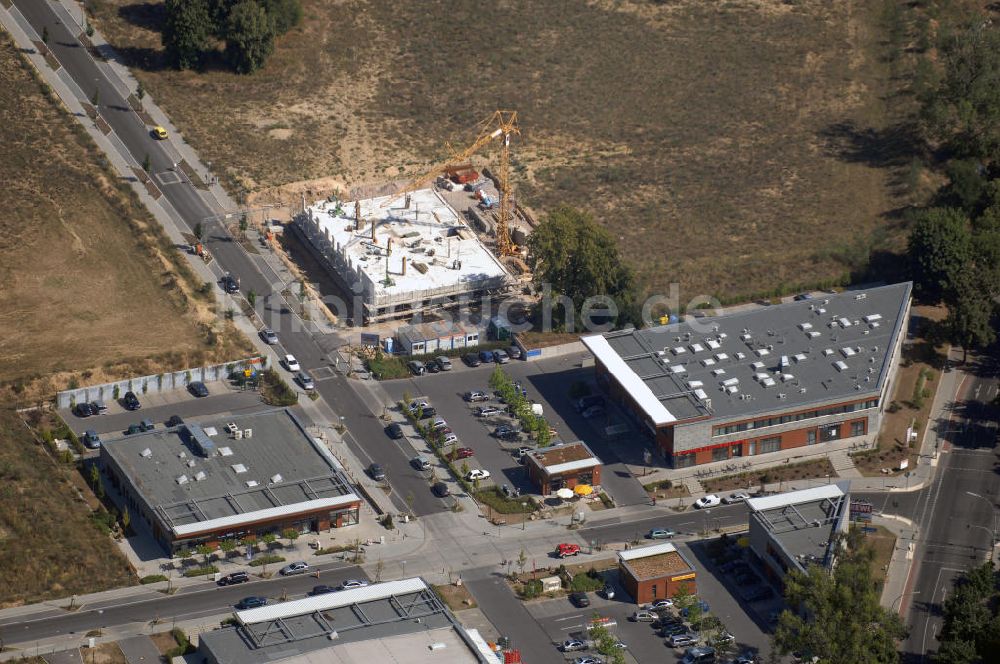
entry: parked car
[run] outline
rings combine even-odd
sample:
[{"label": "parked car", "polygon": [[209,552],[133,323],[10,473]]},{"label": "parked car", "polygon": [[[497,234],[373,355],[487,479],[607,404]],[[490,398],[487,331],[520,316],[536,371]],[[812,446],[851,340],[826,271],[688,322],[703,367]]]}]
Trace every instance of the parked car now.
[{"label": "parked car", "polygon": [[606,583],[601,590],[601,594],[608,600],[614,599],[615,595],[615,591],[614,587],[610,584]]},{"label": "parked car", "polygon": [[570,594],[569,598],[572,604],[577,607],[581,608],[590,606],[590,602],[589,598],[585,592],[574,592]]},{"label": "parked car", "polygon": [[301,370],[301,367],[297,359],[291,354],[286,354],[284,358],[284,364],[286,369],[290,372],[297,372]]},{"label": "parked car", "polygon": [[557,557],[562,558],[570,556],[575,556],[579,554],[581,549],[579,545],[572,543],[561,543],[557,545],[555,553]]},{"label": "parked car", "polygon": [[666,609],[670,608],[674,606],[673,600],[669,599],[658,599],[651,603],[650,608],[654,610]]},{"label": "parked car", "polygon": [[533,448],[525,446],[521,446],[511,451],[511,454],[515,460],[517,460],[522,463],[525,461],[526,455],[533,451]]},{"label": "parked car", "polygon": [[436,431],[440,431],[449,428],[446,420],[442,419],[436,419],[431,425],[431,429]]},{"label": "parked car", "polygon": [[101,447],[101,440],[97,432],[93,430],[87,430],[81,440],[88,449],[97,449]]},{"label": "parked car", "polygon": [[342,590],[347,590],[359,588],[368,586],[369,584],[367,581],[354,579],[349,579],[342,582],[341,587]]},{"label": "parked car", "polygon": [[679,634],[687,634],[688,630],[686,625],[674,623],[665,625],[658,630],[657,635],[666,639]]},{"label": "parked car", "polygon": [[269,328],[265,328],[260,330],[259,334],[262,340],[269,345],[273,345],[278,343],[278,338],[275,332]]},{"label": "parked car", "polygon": [[284,576],[303,574],[308,572],[309,568],[308,564],[302,561],[298,561],[288,564],[280,569],[280,574]]},{"label": "parked car", "polygon": [[501,414],[503,411],[496,407],[490,406],[484,406],[477,408],[475,412],[476,416],[483,417],[495,416]]},{"label": "parked car", "polygon": [[428,407],[423,408],[420,414],[420,420],[428,419],[432,417],[436,416],[437,413],[435,408],[431,406],[426,406]]},{"label": "parked car", "polygon": [[667,640],[667,644],[671,647],[675,648],[688,646],[696,644],[699,640],[698,637],[690,633],[683,633],[670,636]]},{"label": "parked car", "polygon": [[477,480],[482,480],[489,479],[491,475],[490,472],[484,469],[473,469],[466,475],[465,480],[471,482]]},{"label": "parked car", "polygon": [[482,391],[470,391],[463,394],[463,399],[467,402],[473,403],[476,402],[482,402],[489,401],[490,397],[486,392]]},{"label": "parked car", "polygon": [[158,140],[164,140],[168,138],[168,131],[163,127],[158,125],[153,127],[151,133],[154,138]]},{"label": "parked car", "polygon": [[384,469],[380,464],[376,463],[371,463],[368,469],[368,473],[372,478],[377,481],[382,481],[386,479],[386,475]]},{"label": "parked car", "polygon": [[228,274],[226,274],[220,279],[220,284],[224,291],[229,294],[234,294],[239,292],[240,288],[239,283],[235,278]]},{"label": "parked car", "polygon": [[188,384],[188,391],[194,396],[200,398],[209,396],[209,390],[202,381],[195,381]]},{"label": "parked car", "polygon": [[804,301],[814,299],[810,293],[801,293],[794,296],[793,301]]},{"label": "parked car", "polygon": [[577,399],[574,404],[574,408],[576,411],[581,413],[589,408],[597,406],[603,406],[605,402],[604,397],[599,395],[589,395]]},{"label": "parked car", "polygon": [[91,411],[93,415],[102,415],[107,414],[108,408],[104,401],[99,400],[90,403]]},{"label": "parked car", "polygon": [[474,457],[475,453],[473,449],[468,447],[458,447],[453,452],[449,452],[445,457],[452,461]]},{"label": "parked car", "polygon": [[582,411],[581,415],[586,419],[592,419],[601,417],[605,416],[606,412],[603,406],[598,405],[592,406]]},{"label": "parked car", "polygon": [[595,656],[581,656],[583,657],[578,657],[573,660],[573,664],[604,664],[604,660],[599,657]]},{"label": "parked car", "polygon": [[723,498],[722,502],[726,504],[734,504],[744,502],[750,498],[746,493],[733,493]]},{"label": "parked car", "polygon": [[407,363],[407,366],[410,372],[415,376],[420,376],[426,374],[426,367],[423,362],[416,360],[412,360]]},{"label": "parked car", "polygon": [[478,354],[479,360],[483,363],[492,363],[494,360],[494,355],[492,350],[480,350]]},{"label": "parked car", "polygon": [[414,400],[409,403],[407,407],[410,412],[413,412],[430,407],[429,401],[421,400]]},{"label": "parked car", "polygon": [[511,359],[521,359],[523,355],[522,351],[519,347],[515,345],[511,345],[506,351]]},{"label": "parked car", "polygon": [[137,434],[142,432],[142,427],[138,424],[132,424],[124,431],[124,435],[132,435]]},{"label": "parked car", "polygon": [[716,660],[716,651],[713,647],[700,646],[698,647],[688,648],[680,661],[683,664],[715,664]]},{"label": "parked car", "polygon": [[73,413],[77,416],[82,418],[86,418],[91,416],[95,414],[92,409],[90,403],[86,402],[82,402],[76,404],[73,409]]},{"label": "parked car", "polygon": [[452,370],[453,366],[451,360],[446,356],[439,356],[435,358],[435,362],[441,371],[448,371]]},{"label": "parked car", "polygon": [[[702,600],[698,600],[698,604],[700,609],[703,614],[710,612],[710,606],[706,601]],[[685,608],[680,611],[682,617],[687,618],[689,614],[689,608]]]},{"label": "parked car", "polygon": [[435,483],[432,487],[432,492],[437,496],[442,498],[446,497],[450,495],[450,490],[447,484],[443,480]]},{"label": "parked car", "polygon": [[653,622],[657,619],[657,615],[651,611],[645,610],[639,610],[634,612],[630,618],[631,621],[636,622]]},{"label": "parked car", "polygon": [[307,594],[313,596],[317,596],[332,593],[338,591],[337,587],[326,585],[317,585]]},{"label": "parked car", "polygon": [[559,647],[560,650],[564,652],[569,652],[582,651],[587,649],[587,645],[583,641],[576,639],[566,639]]},{"label": "parked car", "polygon": [[469,353],[463,356],[463,360],[468,366],[472,367],[476,367],[481,366],[482,362],[479,357],[476,353]]},{"label": "parked car", "polygon": [[122,404],[125,409],[130,410],[137,410],[141,408],[141,405],[137,397],[134,392],[128,390],[122,398]]},{"label": "parked car", "polygon": [[400,439],[404,437],[404,432],[400,424],[396,423],[392,423],[385,428],[386,434],[392,439]]},{"label": "parked car", "polygon": [[268,602],[266,597],[252,596],[243,599],[235,605],[237,609],[244,610],[266,606]]},{"label": "parked car", "polygon": [[154,423],[150,419],[145,419],[140,422],[139,427],[141,432],[145,432],[153,430],[155,427]]},{"label": "parked car", "polygon": [[165,421],[165,427],[170,428],[181,425],[184,423],[183,419],[177,415],[173,415]]},{"label": "parked car", "polygon": [[233,585],[248,582],[250,581],[250,577],[248,573],[244,571],[237,571],[223,576],[217,581],[217,585],[222,586]]},{"label": "parked car", "polygon": [[673,537],[677,534],[674,530],[667,528],[654,528],[649,531],[646,536],[649,539],[669,539]]},{"label": "parked car", "polygon": [[430,360],[424,364],[425,371],[429,374],[435,374],[441,371],[440,367],[434,360]]},{"label": "parked car", "polygon": [[510,362],[510,357],[504,349],[498,349],[493,351],[493,355],[494,361],[498,364],[505,364]]},{"label": "parked car", "polygon": [[296,379],[303,389],[310,390],[315,390],[315,384],[313,379],[309,373],[305,371],[301,371],[296,375]]},{"label": "parked car", "polygon": [[458,443],[458,438],[456,434],[452,433],[444,434],[441,440],[442,445],[450,445],[454,443]]},{"label": "parked car", "polygon": [[421,456],[413,457],[410,462],[413,467],[417,469],[422,471],[427,470],[432,466],[429,460]]},{"label": "parked car", "polygon": [[696,500],[694,504],[695,508],[707,508],[720,505],[721,501],[717,495],[713,494],[709,494]]}]

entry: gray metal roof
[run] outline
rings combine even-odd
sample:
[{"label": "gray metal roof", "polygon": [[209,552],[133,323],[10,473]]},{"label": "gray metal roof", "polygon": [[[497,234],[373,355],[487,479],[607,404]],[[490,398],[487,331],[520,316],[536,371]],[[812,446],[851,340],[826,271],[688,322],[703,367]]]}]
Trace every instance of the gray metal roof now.
[{"label": "gray metal roof", "polygon": [[[313,501],[351,495],[351,489],[329,455],[309,436],[295,416],[289,410],[274,410],[254,414],[224,417],[168,429],[159,429],[104,442],[102,450],[129,479],[169,528],[176,528],[207,521]],[[198,442],[198,426],[214,444],[214,450]],[[239,440],[226,428],[233,424],[241,433]]]},{"label": "gray metal roof", "polygon": [[[630,392],[650,391],[644,395],[659,401],[668,413],[651,413],[655,422],[671,421],[667,414],[678,420],[707,416],[731,419],[840,399],[847,400],[879,393],[890,370],[888,358],[901,329],[910,298],[911,282],[820,296],[813,299],[747,310],[715,317],[690,317],[678,324],[606,334],[608,358],[601,358],[603,344],[588,344],[599,361],[618,367],[616,377]],[[622,367],[611,354],[625,362]]]},{"label": "gray metal roof", "polygon": [[849,510],[849,481],[766,497],[747,501],[751,512],[750,519],[769,532],[772,538],[802,572],[810,564],[828,566],[832,562],[833,544],[838,533],[843,529]]},{"label": "gray metal roof", "polygon": [[[318,610],[309,600],[297,600],[281,605],[285,610],[280,618],[225,628],[204,633],[199,636],[199,649],[219,664],[238,664],[277,661],[361,642],[438,633],[442,630],[453,630],[465,646],[460,652],[453,648],[434,657],[435,661],[460,662],[486,662],[449,610],[443,605],[433,591],[426,586],[420,590],[390,594],[384,597],[371,594],[352,603]],[[413,662],[421,658],[419,652],[413,652]],[[425,643],[418,645],[414,641],[415,646],[429,651]],[[302,607],[301,613],[294,610],[298,605]],[[374,584],[373,588],[392,584]],[[331,641],[330,634],[336,632],[336,637]]]}]

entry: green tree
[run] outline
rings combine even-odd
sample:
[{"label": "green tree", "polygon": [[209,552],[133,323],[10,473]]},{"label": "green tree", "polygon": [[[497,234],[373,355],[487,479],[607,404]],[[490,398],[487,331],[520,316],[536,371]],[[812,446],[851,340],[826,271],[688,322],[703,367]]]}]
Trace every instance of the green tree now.
[{"label": "green tree", "polygon": [[255,308],[256,298],[256,292],[252,289],[248,291],[246,298],[249,304],[253,308]]},{"label": "green tree", "polygon": [[283,34],[300,23],[303,17],[303,11],[301,5],[300,0],[260,0],[263,7],[273,21],[276,34],[280,35]]},{"label": "green tree", "polygon": [[[615,240],[608,231],[596,223],[592,215],[568,206],[561,206],[544,217],[528,240],[536,284],[550,284],[554,295],[564,295],[572,300],[578,319],[585,299],[592,296],[610,296],[619,308],[618,324],[625,323],[621,311],[630,310],[635,299],[635,281],[633,273],[619,253]],[[575,320],[553,319],[557,325],[560,320],[564,326],[575,325]]]},{"label": "green tree", "polygon": [[164,4],[165,18],[161,38],[168,64],[177,69],[187,69],[198,68],[202,63],[204,54],[208,47],[208,39],[215,29],[205,0],[166,0]]},{"label": "green tree", "polygon": [[96,108],[99,106],[100,97],[100,93],[99,88],[95,88],[95,89],[90,99],[92,105]]},{"label": "green tree", "polygon": [[201,544],[197,546],[196,550],[198,554],[203,556],[203,561],[205,566],[209,566],[210,558],[211,554],[214,552],[215,548],[208,544]]},{"label": "green tree", "polygon": [[972,267],[959,275],[954,298],[949,305],[949,313],[943,326],[951,342],[963,348],[963,365],[970,349],[978,349],[992,344],[996,337],[996,332],[992,323],[996,306],[989,290],[978,275],[978,270]]},{"label": "green tree", "polygon": [[[587,631],[590,639],[594,641],[596,649],[606,660],[610,664],[625,664],[624,654],[621,649],[617,647],[619,639],[612,634],[608,628],[600,624],[596,624]],[[595,613],[594,620],[600,618],[600,615]]]},{"label": "green tree", "polygon": [[832,572],[820,566],[810,566],[808,573],[794,571],[786,577],[785,599],[788,606],[799,607],[799,614],[784,610],[772,639],[772,649],[783,655],[796,651],[815,657],[826,664],[886,664],[898,662],[896,641],[904,637],[907,631],[897,614],[882,607],[871,574],[871,550],[864,546],[859,536],[852,535],[847,538],[847,545]]},{"label": "green tree", "polygon": [[225,559],[230,559],[232,552],[236,549],[237,543],[232,539],[225,539],[220,542],[220,548],[223,552]]},{"label": "green tree", "polygon": [[49,39],[49,34],[47,26],[43,26],[42,32],[41,36],[43,43],[47,44]]},{"label": "green tree", "polygon": [[959,154],[987,161],[996,161],[1000,155],[1000,31],[978,17],[972,26],[947,37],[939,51],[939,60],[943,66],[939,85],[924,98],[923,115],[931,135],[946,142]]},{"label": "green tree", "polygon": [[124,534],[128,534],[131,521],[130,513],[128,508],[129,507],[125,506],[122,513],[120,520],[121,527]]},{"label": "green tree", "polygon": [[992,660],[991,653],[995,653],[1000,645],[1000,616],[997,612],[1000,598],[1000,578],[990,562],[969,570],[956,579],[954,587],[948,594],[943,606],[944,622],[940,637],[941,644],[934,660],[945,664],[970,664]]},{"label": "green tree", "polygon": [[176,557],[180,558],[182,560],[182,564],[187,562],[193,555],[193,552],[187,547],[183,547],[175,552]]},{"label": "green tree", "polygon": [[143,172],[149,173],[151,169],[151,159],[149,154],[147,153],[144,158],[142,165]]},{"label": "green tree", "polygon": [[239,229],[242,237],[245,238],[246,236],[246,232],[248,228],[248,221],[247,216],[245,213],[241,215],[239,222]]},{"label": "green tree", "polygon": [[525,550],[522,545],[519,555],[517,559],[517,563],[519,568],[519,572],[523,575],[525,566],[528,558]]},{"label": "green tree", "polygon": [[145,91],[143,86],[141,82],[138,82],[136,90],[136,97],[139,102],[140,111],[143,107],[143,102],[145,95]]},{"label": "green tree", "polygon": [[203,240],[204,234],[203,226],[202,222],[197,222],[193,229],[193,233],[199,243]]},{"label": "green tree", "polygon": [[294,546],[296,540],[300,537],[300,531],[294,528],[285,528],[282,533],[283,538],[289,540],[290,546]]},{"label": "green tree", "polygon": [[90,479],[92,488],[96,489],[100,481],[100,471],[96,463],[90,465]]},{"label": "green tree", "polygon": [[268,532],[263,535],[261,539],[265,544],[269,552],[272,544],[277,540],[277,535],[273,532]]},{"label": "green tree", "polygon": [[238,73],[247,74],[252,73],[262,67],[274,49],[275,27],[273,18],[254,0],[242,0],[233,6],[228,15],[226,34],[226,54],[229,61]]},{"label": "green tree", "polygon": [[916,288],[920,295],[929,301],[935,302],[949,298],[954,291],[958,275],[972,260],[973,255],[972,238],[969,221],[961,211],[953,208],[933,208],[920,213],[909,237],[908,252]]}]

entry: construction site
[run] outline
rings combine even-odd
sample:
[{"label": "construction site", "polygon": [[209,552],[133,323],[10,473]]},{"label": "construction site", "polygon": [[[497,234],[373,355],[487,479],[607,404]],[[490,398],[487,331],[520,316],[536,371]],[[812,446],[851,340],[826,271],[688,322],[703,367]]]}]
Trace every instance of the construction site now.
[{"label": "construction site", "polygon": [[[303,213],[296,218],[296,227],[310,248],[347,295],[361,302],[353,311],[355,322],[368,325],[420,315],[433,318],[434,312],[487,296],[501,298],[520,283],[530,281],[525,242],[536,222],[516,202],[510,178],[511,139],[519,134],[516,111],[497,111],[480,125],[477,139],[464,150],[448,149],[450,157],[409,181],[391,195],[345,201],[334,195],[310,204],[303,202]],[[474,155],[491,147],[499,147],[499,162],[495,174],[486,169],[480,174],[470,161]]]}]

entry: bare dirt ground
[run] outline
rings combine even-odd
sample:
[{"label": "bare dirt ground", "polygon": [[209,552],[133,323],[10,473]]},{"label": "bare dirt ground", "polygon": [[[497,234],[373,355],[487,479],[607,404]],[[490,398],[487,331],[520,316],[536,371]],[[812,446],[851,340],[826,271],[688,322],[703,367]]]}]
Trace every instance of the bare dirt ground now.
[{"label": "bare dirt ground", "polygon": [[26,62],[6,37],[0,38],[0,106],[6,110],[0,141],[4,147],[0,170],[7,205],[0,222],[0,281],[0,329],[0,381],[15,388],[15,396],[24,400],[32,390],[44,395],[76,378],[82,384],[156,367],[180,368],[194,363],[242,356],[251,349],[245,340],[216,318],[203,298],[192,297],[199,284],[135,196],[117,180],[82,129],[46,96]]},{"label": "bare dirt ground", "polygon": [[498,107],[518,109],[524,136],[515,147],[514,173],[521,201],[538,213],[563,200],[590,210],[615,233],[627,257],[653,291],[679,281],[684,302],[697,293],[741,294],[838,278],[864,260],[871,248],[898,248],[899,224],[895,211],[913,194],[907,183],[906,127],[896,123],[912,105],[893,69],[906,44],[911,6],[891,0],[800,1],[756,0],[647,2],[638,0],[569,2],[454,3],[438,0],[416,3],[304,0],[304,22],[279,40],[275,55],[262,71],[250,77],[231,74],[213,58],[204,73],[164,70],[158,29],[163,4],[154,0],[93,0],[95,22],[195,147],[222,172],[237,195],[307,181],[312,195],[398,179],[446,157],[449,140],[457,149],[473,141],[476,124]]}]

